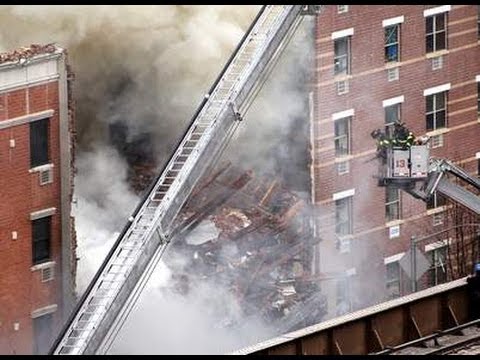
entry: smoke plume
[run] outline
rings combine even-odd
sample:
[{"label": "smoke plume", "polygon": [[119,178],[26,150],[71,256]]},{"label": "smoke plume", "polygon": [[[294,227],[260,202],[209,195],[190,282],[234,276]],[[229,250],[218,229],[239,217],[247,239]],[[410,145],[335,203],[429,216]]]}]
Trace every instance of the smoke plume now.
[{"label": "smoke plume", "polygon": [[[261,6],[196,6],[176,5],[148,6],[86,6],[74,5],[52,6],[25,6],[0,6],[0,20],[5,31],[0,34],[0,50],[4,51],[33,43],[54,43],[68,50],[70,62],[76,75],[74,86],[78,143],[74,214],[76,218],[79,262],[77,282],[79,296],[84,291],[139,199],[127,182],[130,163],[123,149],[112,141],[112,126],[126,129],[122,143],[135,144],[136,151],[154,157],[158,169],[164,163],[196,108]],[[253,317],[229,332],[217,325],[217,320],[224,317],[224,312],[231,312],[230,318],[241,318],[235,299],[223,289],[207,283],[194,288],[187,298],[163,289],[170,276],[168,268],[161,262],[137,307],[136,316],[131,316],[112,351],[119,353],[222,353],[274,335],[276,331]],[[288,181],[299,191],[306,191],[306,183],[298,184],[294,173],[305,165],[291,156],[306,128],[297,127],[297,134],[293,132],[300,120],[305,124],[305,96],[304,92],[305,72],[312,58],[310,50],[304,52],[306,32],[302,29],[300,45],[292,45],[289,65],[280,65],[281,71],[276,72],[276,82],[267,83],[246,118],[247,124],[238,136],[236,143],[252,152],[229,151],[231,158],[266,174],[276,173],[280,168]],[[302,169],[308,179],[308,167]],[[292,167],[282,166],[287,161]]]}]

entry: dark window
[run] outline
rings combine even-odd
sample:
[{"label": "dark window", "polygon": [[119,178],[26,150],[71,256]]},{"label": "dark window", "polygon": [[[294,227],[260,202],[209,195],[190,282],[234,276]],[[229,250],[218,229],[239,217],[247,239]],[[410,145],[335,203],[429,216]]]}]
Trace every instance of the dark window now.
[{"label": "dark window", "polygon": [[400,273],[400,269],[399,262],[398,261],[386,264],[386,282],[387,298],[392,299],[400,296],[401,292],[400,283],[401,285]]},{"label": "dark window", "polygon": [[53,328],[53,314],[48,314],[33,319],[34,343],[34,354],[39,355],[46,355],[48,352],[51,345],[52,340]]},{"label": "dark window", "polygon": [[445,264],[446,256],[446,252],[447,248],[448,247],[444,246],[427,252],[426,255],[430,263],[430,268],[428,271],[428,286],[434,286],[446,282],[446,262]]},{"label": "dark window", "polygon": [[388,137],[392,137],[393,135],[394,126],[393,126],[395,122],[400,122],[401,120],[401,103],[400,103],[385,107],[385,132]]},{"label": "dark window", "polygon": [[42,120],[34,121],[30,123],[30,146],[31,168],[49,163],[49,149],[48,143],[49,123],[49,119],[44,119]]},{"label": "dark window", "polygon": [[352,207],[352,197],[346,197],[346,198],[335,201],[336,207],[336,225],[335,230],[337,235],[348,235],[352,234],[353,230]]},{"label": "dark window", "polygon": [[385,34],[385,62],[395,62],[400,60],[399,47],[399,34],[400,24],[389,26],[384,28]]},{"label": "dark window", "polygon": [[480,5],[477,5],[477,36],[479,40],[480,38]]},{"label": "dark window", "polygon": [[426,17],[426,52],[429,53],[438,51],[446,49],[446,13],[442,13],[432,16]]},{"label": "dark window", "polygon": [[480,117],[480,82],[477,82],[477,117]]},{"label": "dark window", "polygon": [[386,186],[386,220],[387,222],[400,219],[400,193],[399,189],[393,186]]},{"label": "dark window", "polygon": [[350,125],[351,117],[346,117],[348,118],[344,118],[336,120],[334,125],[335,129],[335,139],[334,137],[335,145],[335,156],[338,157],[345,156],[350,154]]},{"label": "dark window", "polygon": [[446,127],[446,97],[447,91],[443,92],[426,96],[426,127],[427,131],[435,130]]},{"label": "dark window", "polygon": [[38,219],[32,221],[32,256],[33,264],[36,264],[50,260],[50,248],[51,226],[51,216],[42,218]]},{"label": "dark window", "polygon": [[430,198],[427,202],[427,209],[431,209],[442,206],[446,205],[446,198],[439,194],[435,192]]},{"label": "dark window", "polygon": [[334,75],[346,74],[350,74],[350,36],[345,37],[334,40]]}]

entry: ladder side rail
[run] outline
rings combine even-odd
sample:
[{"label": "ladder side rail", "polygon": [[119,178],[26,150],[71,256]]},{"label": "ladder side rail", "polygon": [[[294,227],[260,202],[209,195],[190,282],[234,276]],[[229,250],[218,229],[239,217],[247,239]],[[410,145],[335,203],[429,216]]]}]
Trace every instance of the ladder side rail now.
[{"label": "ladder side rail", "polygon": [[[133,224],[131,225],[134,225],[129,228],[131,230],[130,233],[131,233],[137,224],[137,222],[141,217],[141,216],[135,219]],[[129,231],[127,231],[126,233],[127,237],[129,235]],[[155,191],[160,185],[157,184],[157,188],[156,186]],[[145,202],[143,207],[145,207],[147,205]],[[177,156],[179,152],[177,150],[176,154]],[[155,216],[157,217],[160,215]],[[142,239],[144,237],[143,235]],[[174,156],[175,158],[175,155]],[[168,201],[168,198],[167,199]]]},{"label": "ladder side rail", "polygon": [[[89,294],[98,281],[101,275],[107,266],[108,262],[131,227],[132,223],[128,221],[117,238],[115,242],[87,288],[71,313],[57,337],[49,350],[49,354],[53,354],[57,350],[60,343],[70,329],[71,324],[85,302]],[[261,18],[265,11],[267,5],[264,5],[259,12],[239,43],[213,84],[210,89],[209,94],[213,92],[223,77],[238,52],[250,34],[257,23]],[[144,193],[143,197],[133,212],[131,216],[136,217],[157,187],[160,180],[166,171],[168,165],[174,157],[176,153],[173,153],[161,172],[157,176]],[[208,98],[204,98],[196,110],[189,124],[186,128],[183,135],[178,139],[177,148],[181,144],[186,136],[195,120],[208,102]]]}]

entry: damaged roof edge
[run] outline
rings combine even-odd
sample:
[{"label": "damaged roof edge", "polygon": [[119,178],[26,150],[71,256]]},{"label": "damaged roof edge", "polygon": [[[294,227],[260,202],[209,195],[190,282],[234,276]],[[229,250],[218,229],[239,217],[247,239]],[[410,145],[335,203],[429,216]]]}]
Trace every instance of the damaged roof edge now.
[{"label": "damaged roof edge", "polygon": [[56,57],[61,56],[65,51],[64,49],[58,46],[53,43],[44,45],[32,44],[28,47],[22,47],[11,51],[5,52],[0,53],[0,70],[1,70],[13,67],[29,65],[32,63],[37,62]]}]

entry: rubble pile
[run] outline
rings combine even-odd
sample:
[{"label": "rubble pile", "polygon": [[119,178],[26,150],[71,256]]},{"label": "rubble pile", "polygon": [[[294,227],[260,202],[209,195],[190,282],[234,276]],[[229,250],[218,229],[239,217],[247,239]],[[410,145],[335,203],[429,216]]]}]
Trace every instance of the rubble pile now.
[{"label": "rubble pile", "polygon": [[[326,311],[324,297],[319,290],[318,283],[310,274],[312,247],[314,238],[310,232],[308,202],[283,187],[278,180],[255,176],[252,171],[244,171],[228,163],[199,183],[177,219],[172,245],[188,262],[180,264],[168,263],[174,274],[174,288],[178,293],[187,294],[191,285],[203,281],[209,281],[227,288],[238,299],[245,316],[259,315],[282,331],[290,331],[321,321]],[[232,323],[226,318],[225,323]]]},{"label": "rubble pile", "polygon": [[19,61],[22,59],[26,59],[31,58],[38,55],[50,53],[54,53],[56,51],[56,47],[53,43],[51,44],[42,45],[38,44],[32,44],[28,47],[22,47],[8,52],[0,53],[0,63],[13,62]]}]

